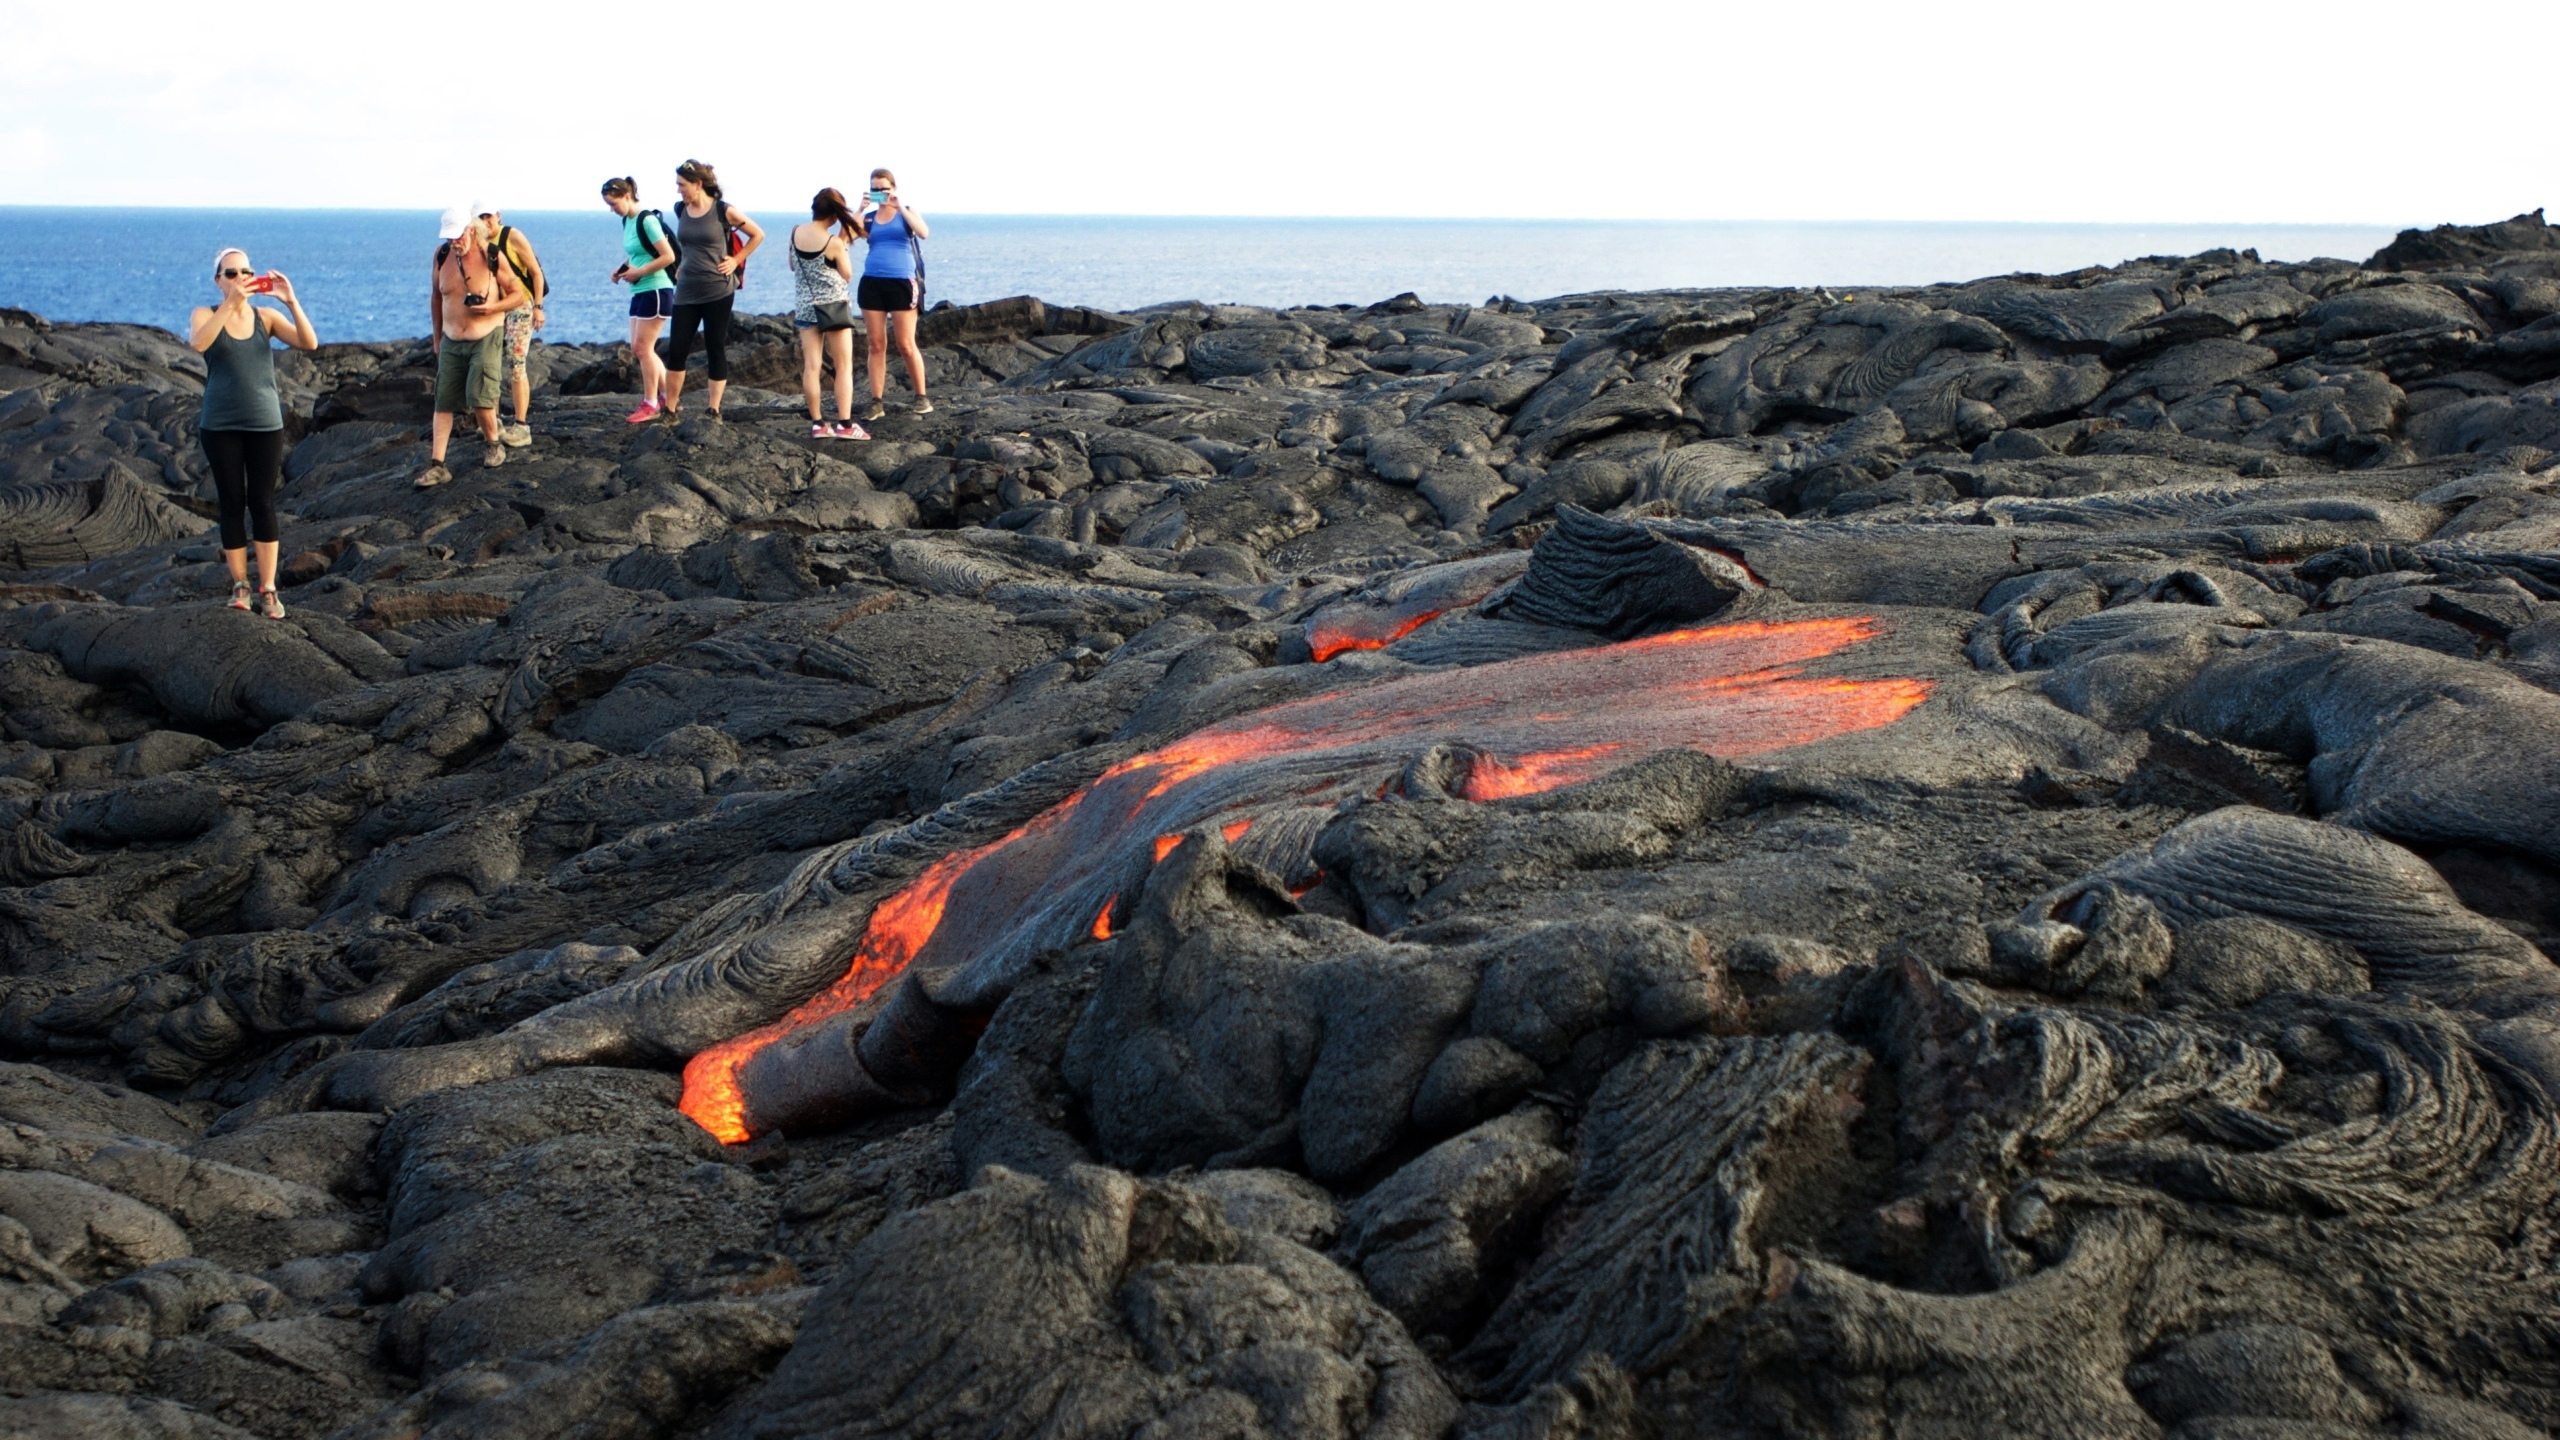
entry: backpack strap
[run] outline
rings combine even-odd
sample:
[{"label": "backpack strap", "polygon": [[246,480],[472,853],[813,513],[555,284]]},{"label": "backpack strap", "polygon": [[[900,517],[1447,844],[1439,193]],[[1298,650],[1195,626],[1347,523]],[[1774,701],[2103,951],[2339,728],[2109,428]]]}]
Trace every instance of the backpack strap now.
[{"label": "backpack strap", "polygon": [[[533,279],[516,260],[510,242],[516,234],[512,226],[504,226],[501,230],[492,251],[504,259],[506,266],[516,274],[521,284],[530,292],[534,291]],[[534,293],[534,303],[539,305],[543,297],[540,293]]]},{"label": "backpack strap", "polygon": [[[714,203],[724,234],[724,253],[735,258],[744,247],[739,229],[735,226],[731,209],[723,199],[715,197]],[[744,286],[746,275],[746,264],[742,260],[734,266],[730,276],[733,291]]]}]

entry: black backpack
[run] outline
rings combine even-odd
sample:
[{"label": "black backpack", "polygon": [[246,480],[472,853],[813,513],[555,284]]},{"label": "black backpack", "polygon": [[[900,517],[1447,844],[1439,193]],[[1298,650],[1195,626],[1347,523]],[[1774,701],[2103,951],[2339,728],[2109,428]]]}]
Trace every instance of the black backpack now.
[{"label": "black backpack", "polygon": [[654,221],[660,238],[666,242],[673,261],[665,272],[672,282],[674,272],[682,264],[682,247],[675,228],[669,225],[661,211],[654,209],[642,209],[634,212],[635,232],[653,259],[655,255],[654,247],[647,246],[649,222]]}]

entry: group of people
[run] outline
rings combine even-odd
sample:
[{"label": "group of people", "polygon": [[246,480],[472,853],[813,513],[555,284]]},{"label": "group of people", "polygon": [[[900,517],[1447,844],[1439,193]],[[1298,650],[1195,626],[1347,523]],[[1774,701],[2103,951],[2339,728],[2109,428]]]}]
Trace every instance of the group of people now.
[{"label": "group of people", "polygon": [[[920,242],[931,234],[925,218],[902,200],[892,171],[873,170],[863,203],[855,207],[833,186],[818,191],[810,203],[810,219],[792,227],[788,249],[805,405],[813,439],[868,439],[853,415],[851,336],[857,304],[868,341],[869,406],[863,420],[884,418],[888,352],[893,339],[905,363],[917,414],[931,413],[925,367],[914,336],[925,271]],[[605,205],[622,220],[624,261],[612,278],[631,287],[630,340],[641,386],[641,404],[626,417],[635,424],[679,412],[697,334],[704,345],[708,414],[718,418],[728,376],[727,347],[734,299],[745,265],[764,243],[766,233],[753,219],[726,203],[713,166],[689,159],[674,171],[678,202],[673,220],[642,206],[634,177],[610,177],[600,188]],[[820,376],[829,359],[835,367],[835,422],[824,419]],[[850,252],[857,240],[866,247],[858,285]],[[657,345],[662,327],[668,334],[663,363]]]},{"label": "group of people", "polygon": [[[788,248],[804,401],[813,439],[869,439],[854,416],[851,336],[858,307],[868,342],[869,405],[862,420],[884,419],[888,354],[893,343],[903,359],[918,415],[933,411],[915,328],[924,290],[926,219],[900,197],[893,172],[873,170],[861,205],[829,186],[812,197],[809,219],[792,226]],[[230,605],[281,620],[285,612],[276,588],[278,532],[276,502],[286,446],[272,347],[317,348],[317,334],[287,276],[257,271],[244,251],[227,247],[214,258],[217,301],[192,311],[188,337],[208,367],[199,429],[218,495],[221,549],[233,583]],[[713,166],[689,159],[674,171],[678,200],[673,219],[643,207],[632,176],[604,181],[603,202],[621,219],[624,260],[611,279],[630,288],[630,340],[642,394],[633,424],[679,413],[697,336],[705,353],[708,415],[719,419],[728,375],[728,344],[735,294],[766,234],[752,218],[726,204]],[[551,287],[532,243],[494,207],[468,203],[444,212],[430,278],[430,330],[436,357],[429,463],[413,482],[424,489],[452,479],[444,461],[456,422],[467,413],[484,443],[483,465],[503,465],[508,450],[530,444],[528,355]],[[834,364],[835,420],[824,417],[820,380],[826,363]],[[511,401],[513,421],[499,421],[501,398]],[[851,254],[857,241],[865,247],[858,277]],[[283,309],[256,305],[259,295],[280,300]]]},{"label": "group of people", "polygon": [[[868,339],[870,403],[863,420],[884,418],[888,354],[893,342],[904,360],[918,415],[933,410],[914,329],[923,291],[925,218],[901,199],[893,172],[875,169],[860,207],[831,186],[812,197],[809,219],[792,227],[788,254],[801,356],[803,397],[813,439],[868,439],[854,415],[851,334],[858,305]],[[678,198],[673,217],[643,206],[635,177],[611,177],[600,186],[604,204],[621,220],[623,259],[610,278],[630,287],[630,341],[642,399],[626,419],[638,424],[680,413],[697,339],[704,353],[707,414],[718,420],[729,375],[728,346],[735,298],[747,265],[767,239],[757,220],[727,203],[713,165],[689,159],[674,170]],[[422,488],[451,478],[443,462],[455,419],[469,409],[486,443],[484,465],[503,464],[506,448],[527,444],[525,360],[533,332],[544,324],[545,278],[531,244],[494,209],[459,205],[445,213],[431,291],[431,320],[439,348],[430,466],[416,481]],[[824,416],[820,379],[828,360],[835,366],[835,420]],[[514,386],[515,423],[500,426],[496,409],[502,384]],[[852,247],[865,246],[861,274],[853,272]]]}]

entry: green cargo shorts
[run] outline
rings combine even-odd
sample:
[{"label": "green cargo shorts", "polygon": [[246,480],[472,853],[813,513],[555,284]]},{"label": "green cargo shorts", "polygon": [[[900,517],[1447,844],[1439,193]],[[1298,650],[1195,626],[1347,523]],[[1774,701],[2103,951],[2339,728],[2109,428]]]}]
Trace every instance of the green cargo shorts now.
[{"label": "green cargo shorts", "polygon": [[477,341],[444,340],[439,348],[434,393],[434,412],[440,414],[493,409],[499,404],[503,371],[503,329],[499,327]]}]

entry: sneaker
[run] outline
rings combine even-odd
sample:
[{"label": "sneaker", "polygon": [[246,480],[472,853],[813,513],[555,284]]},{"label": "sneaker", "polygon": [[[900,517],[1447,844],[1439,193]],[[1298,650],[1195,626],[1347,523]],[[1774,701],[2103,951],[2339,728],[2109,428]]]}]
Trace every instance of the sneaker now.
[{"label": "sneaker", "polygon": [[229,608],[245,612],[250,611],[252,591],[248,582],[244,580],[235,580],[232,587]]},{"label": "sneaker", "polygon": [[502,443],[490,442],[484,451],[483,462],[484,468],[495,468],[504,464],[506,459],[506,450]]},{"label": "sneaker", "polygon": [[452,479],[451,473],[441,461],[433,461],[413,480],[413,488],[422,490],[445,484]]},{"label": "sneaker", "polygon": [[830,426],[832,438],[843,440],[867,440],[871,438],[869,432],[859,424],[849,421],[843,421]]},{"label": "sneaker", "polygon": [[501,431],[501,440],[504,445],[511,448],[523,448],[532,444],[532,435],[528,425],[524,422],[516,422],[503,427]]},{"label": "sneaker", "polygon": [[285,619],[285,610],[277,591],[270,589],[262,592],[262,611],[266,618],[273,620]]},{"label": "sneaker", "polygon": [[862,418],[866,421],[876,422],[886,418],[887,412],[884,404],[875,398]]},{"label": "sneaker", "polygon": [[654,401],[644,402],[625,417],[628,423],[641,424],[656,419],[662,412]]},{"label": "sneaker", "polygon": [[929,398],[919,397],[913,408],[913,413],[920,416],[933,413],[934,407]]},{"label": "sneaker", "polygon": [[819,440],[836,438],[833,427],[822,421],[812,420],[810,426],[810,438]]},{"label": "sneaker", "polygon": [[723,423],[723,415],[721,410],[717,407],[709,409],[705,412],[708,420],[713,423]]}]

